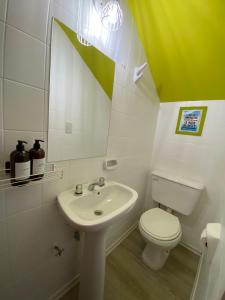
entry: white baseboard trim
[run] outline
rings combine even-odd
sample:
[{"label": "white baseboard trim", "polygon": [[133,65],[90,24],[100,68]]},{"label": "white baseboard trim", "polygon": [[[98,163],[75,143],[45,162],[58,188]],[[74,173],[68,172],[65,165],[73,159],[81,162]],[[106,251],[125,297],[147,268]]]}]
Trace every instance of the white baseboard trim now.
[{"label": "white baseboard trim", "polygon": [[190,251],[195,254],[199,256],[201,256],[201,252],[189,245],[183,242],[180,242],[180,246],[181,244],[182,246]]},{"label": "white baseboard trim", "polygon": [[[74,278],[67,283],[50,297],[49,298],[48,300],[59,300],[70,290],[79,283],[80,274],[77,274]],[[134,224],[129,228],[114,242],[106,249],[106,256],[107,256],[121,243],[122,243],[137,226],[138,224],[138,222],[137,222]]]},{"label": "white baseboard trim", "polygon": [[50,297],[49,298],[48,300],[58,300],[60,299],[75,286],[79,283],[79,279],[80,275],[79,274],[77,275],[71,280],[67,283],[61,288]]},{"label": "white baseboard trim", "polygon": [[107,256],[118,246],[124,241],[122,240],[125,240],[134,229],[138,226],[138,222],[135,222],[132,226],[127,229],[129,230],[127,230],[114,242],[109,246],[107,247],[106,252],[106,256]]},{"label": "white baseboard trim", "polygon": [[195,300],[196,296],[197,287],[199,282],[200,275],[203,262],[203,260],[204,254],[201,254],[198,266],[197,272],[194,283],[191,295],[190,300]]}]

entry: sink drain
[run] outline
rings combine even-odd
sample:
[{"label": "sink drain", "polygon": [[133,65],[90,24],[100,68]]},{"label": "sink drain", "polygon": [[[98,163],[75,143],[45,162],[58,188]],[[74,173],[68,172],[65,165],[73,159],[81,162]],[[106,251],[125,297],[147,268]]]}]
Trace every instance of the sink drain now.
[{"label": "sink drain", "polygon": [[103,211],[101,210],[95,210],[94,213],[95,215],[99,215],[98,216],[103,214]]}]

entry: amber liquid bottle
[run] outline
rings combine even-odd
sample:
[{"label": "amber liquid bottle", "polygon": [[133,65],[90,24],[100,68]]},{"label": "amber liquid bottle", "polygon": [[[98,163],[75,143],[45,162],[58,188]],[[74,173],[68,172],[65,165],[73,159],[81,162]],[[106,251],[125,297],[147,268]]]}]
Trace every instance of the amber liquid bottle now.
[{"label": "amber liquid bottle", "polygon": [[29,177],[33,180],[39,180],[42,178],[43,178],[45,170],[45,151],[41,148],[40,143],[45,141],[36,139],[32,149],[30,149],[31,170],[31,177]]},{"label": "amber liquid bottle", "polygon": [[16,147],[16,150],[11,153],[10,156],[11,176],[11,182],[13,186],[23,185],[28,183],[29,182],[30,172],[30,162],[29,153],[25,150],[24,145],[25,141],[18,140],[18,143]]}]

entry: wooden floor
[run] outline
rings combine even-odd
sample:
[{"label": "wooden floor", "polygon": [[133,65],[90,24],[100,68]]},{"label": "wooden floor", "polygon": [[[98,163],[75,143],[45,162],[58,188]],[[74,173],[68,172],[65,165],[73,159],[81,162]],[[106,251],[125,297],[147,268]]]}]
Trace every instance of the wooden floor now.
[{"label": "wooden floor", "polygon": [[[189,300],[191,293],[197,269],[199,257],[180,245],[171,251],[168,261],[162,270],[156,272],[149,269],[142,263],[141,254],[145,244],[137,229],[131,233],[129,237],[114,250],[107,258],[105,285],[105,295],[104,300],[185,300]],[[78,287],[75,287],[62,298],[62,300],[78,300]]]}]

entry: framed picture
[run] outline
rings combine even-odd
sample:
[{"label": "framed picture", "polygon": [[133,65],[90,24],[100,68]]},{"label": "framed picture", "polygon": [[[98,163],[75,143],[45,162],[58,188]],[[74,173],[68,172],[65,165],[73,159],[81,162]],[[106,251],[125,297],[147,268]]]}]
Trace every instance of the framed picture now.
[{"label": "framed picture", "polygon": [[181,107],[179,113],[176,130],[176,134],[191,135],[197,136],[201,136],[202,134],[203,129],[208,107],[206,106],[198,106],[194,107]]}]

